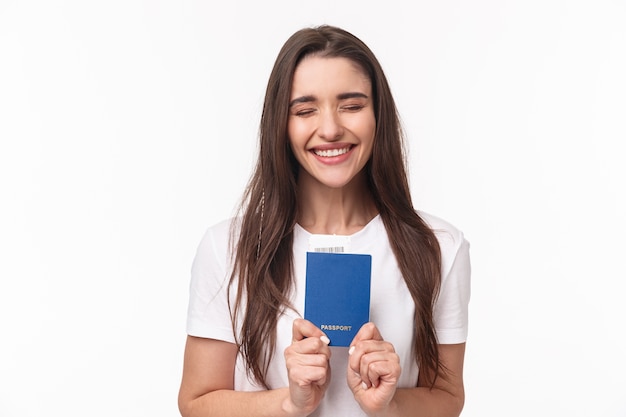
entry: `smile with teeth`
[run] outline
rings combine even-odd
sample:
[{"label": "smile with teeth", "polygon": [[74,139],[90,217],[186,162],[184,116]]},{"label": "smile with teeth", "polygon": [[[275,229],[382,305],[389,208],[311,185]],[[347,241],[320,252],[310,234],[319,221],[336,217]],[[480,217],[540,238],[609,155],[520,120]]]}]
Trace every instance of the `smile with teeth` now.
[{"label": "smile with teeth", "polygon": [[342,155],[348,152],[351,148],[351,146],[346,146],[348,147],[337,149],[322,150],[314,149],[313,151],[317,156],[324,157],[334,157]]}]

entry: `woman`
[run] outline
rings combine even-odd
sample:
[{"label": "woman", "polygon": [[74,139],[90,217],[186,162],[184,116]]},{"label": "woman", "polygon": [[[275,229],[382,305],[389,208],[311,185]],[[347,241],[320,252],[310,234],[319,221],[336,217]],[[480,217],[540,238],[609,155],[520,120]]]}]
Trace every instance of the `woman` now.
[{"label": "woman", "polygon": [[[462,233],[441,219],[413,209],[404,163],[401,128],[393,99],[381,66],[366,45],[349,33],[333,26],[302,29],[289,38],[279,53],[268,84],[260,128],[260,155],[244,197],[240,216],[211,227],[200,244],[193,264],[183,378],[178,398],[182,416],[459,416],[464,403],[463,368],[469,293],[469,246]],[[357,333],[348,348],[329,346],[328,335],[303,317],[306,253],[311,239],[319,234],[349,242],[349,252],[372,255],[370,319]]]}]

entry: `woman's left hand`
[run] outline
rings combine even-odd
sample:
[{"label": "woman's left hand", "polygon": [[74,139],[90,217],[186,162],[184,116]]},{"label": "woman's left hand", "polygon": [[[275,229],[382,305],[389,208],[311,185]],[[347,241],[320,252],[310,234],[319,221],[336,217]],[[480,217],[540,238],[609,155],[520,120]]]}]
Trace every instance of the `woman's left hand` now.
[{"label": "woman's left hand", "polygon": [[347,382],[361,408],[369,415],[374,415],[384,412],[390,404],[395,394],[401,371],[399,359],[392,344],[384,341],[377,327],[372,323],[366,323],[361,328],[351,343],[349,353],[349,364],[347,372]]}]

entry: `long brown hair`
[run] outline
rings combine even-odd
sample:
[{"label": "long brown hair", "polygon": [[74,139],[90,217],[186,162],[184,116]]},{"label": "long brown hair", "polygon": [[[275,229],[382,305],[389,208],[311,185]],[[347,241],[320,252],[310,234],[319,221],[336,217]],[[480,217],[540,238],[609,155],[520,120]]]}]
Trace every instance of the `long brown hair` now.
[{"label": "long brown hair", "polygon": [[287,128],[292,80],[297,65],[307,55],[348,58],[360,66],[371,81],[376,121],[376,129],[372,155],[365,168],[371,193],[386,229],[392,249],[415,304],[414,331],[414,351],[418,366],[428,375],[432,375],[431,387],[441,370],[436,335],[433,323],[433,308],[440,286],[440,248],[434,233],[418,215],[412,204],[406,170],[403,135],[396,107],[384,73],[375,56],[361,40],[339,28],[325,25],[300,30],[290,37],[279,52],[268,82],[260,126],[260,146],[257,164],[243,197],[240,209],[240,220],[233,232],[234,267],[229,286],[238,286],[233,308],[233,323],[242,322],[241,330],[236,336],[250,374],[267,389],[266,375],[276,344],[276,329],[278,318],[289,306],[289,297],[293,281],[293,233],[297,217],[297,179],[299,166],[290,148]]}]

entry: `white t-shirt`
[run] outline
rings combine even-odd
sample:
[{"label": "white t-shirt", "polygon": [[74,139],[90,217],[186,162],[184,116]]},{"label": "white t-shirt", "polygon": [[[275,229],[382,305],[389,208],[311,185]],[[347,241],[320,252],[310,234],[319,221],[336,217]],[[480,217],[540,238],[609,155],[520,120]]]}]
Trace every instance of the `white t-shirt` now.
[{"label": "white t-shirt", "polygon": [[[370,254],[372,258],[370,320],[377,326],[385,340],[392,343],[399,357],[402,371],[398,387],[415,387],[417,382],[418,368],[412,351],[414,303],[401,275],[382,220],[378,215],[360,231],[348,237],[350,253]],[[209,228],[200,243],[192,268],[187,326],[187,333],[192,336],[235,342],[228,305],[227,288],[231,269],[229,243],[231,219]],[[469,244],[460,231],[443,220],[423,212],[418,213],[434,231],[439,241],[442,255],[442,279],[440,293],[434,311],[434,322],[439,344],[455,344],[466,342],[468,330],[468,305],[470,294],[470,273]],[[291,300],[296,311],[289,310],[278,319],[276,349],[266,378],[270,387],[276,388],[289,386],[283,352],[291,342],[293,320],[303,315],[306,262],[306,255],[312,235],[300,226],[295,225],[293,250],[295,279]],[[355,401],[346,381],[348,349],[344,347],[331,347],[331,382],[323,400],[313,416],[366,416]],[[263,389],[248,378],[242,358],[238,357],[235,373],[235,390],[250,391]]]}]

